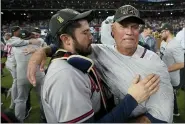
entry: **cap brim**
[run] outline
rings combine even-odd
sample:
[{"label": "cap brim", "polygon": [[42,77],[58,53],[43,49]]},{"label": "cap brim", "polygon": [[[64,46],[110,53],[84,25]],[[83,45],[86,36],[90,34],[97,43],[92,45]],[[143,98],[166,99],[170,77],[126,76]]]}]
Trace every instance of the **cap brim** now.
[{"label": "cap brim", "polygon": [[120,18],[114,21],[118,22],[125,21],[129,21],[134,22],[140,24],[145,24],[145,22],[140,18],[136,16],[125,16]]},{"label": "cap brim", "polygon": [[89,21],[92,21],[94,17],[93,15],[93,11],[92,10],[88,10],[90,11],[87,11],[78,15],[74,18],[72,20],[86,19]]}]

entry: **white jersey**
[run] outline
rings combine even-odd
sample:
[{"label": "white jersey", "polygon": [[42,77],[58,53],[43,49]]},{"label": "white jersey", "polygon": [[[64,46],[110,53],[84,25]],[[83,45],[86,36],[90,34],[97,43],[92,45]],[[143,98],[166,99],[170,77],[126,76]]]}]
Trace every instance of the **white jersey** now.
[{"label": "white jersey", "polygon": [[[178,42],[174,37],[174,39],[170,41],[167,43],[163,41],[162,42],[160,47],[160,51],[161,57],[164,62],[168,67],[172,65],[173,64],[177,63],[181,63],[184,62],[184,54],[181,44],[180,46],[180,42]],[[170,72],[171,82],[173,86],[178,86],[180,83],[180,70],[178,70],[176,71]]]},{"label": "white jersey", "polygon": [[132,112],[131,116],[137,116],[143,113],[148,112],[154,117],[161,120],[169,122],[172,122],[173,118],[173,89],[171,84],[170,81],[169,72],[168,74],[167,68],[163,61],[153,52],[147,50],[147,51],[144,58],[140,58],[144,50],[144,48],[139,46],[133,56],[125,56],[120,53],[115,49],[111,47],[103,45],[92,45],[93,47],[93,52],[91,56],[90,56],[92,60],[94,60],[97,69],[104,82],[108,85],[113,94],[120,99],[123,99],[126,94],[131,83],[136,74],[140,74],[141,75],[141,79],[152,73],[160,75],[160,87],[158,91],[150,97],[147,101],[142,103],[138,105],[134,111]]},{"label": "white jersey", "polygon": [[[38,46],[34,45],[26,45],[28,46],[17,47],[13,47],[12,50],[14,54],[16,62],[17,78],[18,79],[27,79],[27,68],[28,62],[31,56],[31,54],[25,55],[23,52],[23,50],[27,48],[27,47],[31,47],[38,48]],[[43,78],[41,77],[44,77],[44,72],[40,72],[39,67],[37,68],[36,77],[40,78],[39,77]],[[17,83],[19,83],[18,81]]]},{"label": "white jersey", "polygon": [[7,54],[7,59],[6,63],[11,64],[13,64],[15,67],[16,64],[13,51],[12,52],[12,47],[16,47],[23,46],[29,44],[29,42],[30,41],[21,39],[18,37],[12,36],[14,37],[12,37],[8,40],[4,49],[5,52],[6,50]]},{"label": "white jersey", "polygon": [[[50,65],[48,71],[46,75],[44,84],[43,85],[42,100],[44,110],[47,121],[49,123],[67,122],[69,123],[82,122],[89,119],[90,118],[94,115],[94,112],[97,112],[100,108],[100,93],[96,88],[96,84],[91,82],[89,76],[78,69],[72,66],[65,60],[59,59],[55,59]],[[94,91],[91,89],[95,88]]]},{"label": "white jersey", "polygon": [[112,30],[111,26],[113,21],[114,16],[110,16],[106,18],[107,19],[103,21],[101,25],[101,43],[103,44],[110,45],[114,45],[115,44],[115,40],[113,38],[111,34]]},{"label": "white jersey", "polygon": [[38,39],[41,43],[41,45],[39,46],[43,47],[47,46],[46,42],[41,38],[37,38],[37,41]]},{"label": "white jersey", "polygon": [[7,45],[11,45],[12,47],[16,47],[28,45],[29,44],[29,40],[24,40],[18,37],[12,36],[14,37],[12,37],[7,41]]},{"label": "white jersey", "polygon": [[178,32],[175,38],[177,39],[175,40],[178,40],[181,44],[182,47],[185,53],[185,28],[182,29],[182,30]]}]

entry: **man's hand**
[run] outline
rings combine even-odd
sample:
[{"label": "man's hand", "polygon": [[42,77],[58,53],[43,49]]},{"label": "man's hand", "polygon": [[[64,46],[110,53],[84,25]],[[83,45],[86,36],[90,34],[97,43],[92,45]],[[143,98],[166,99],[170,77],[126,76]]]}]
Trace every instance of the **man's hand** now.
[{"label": "man's hand", "polygon": [[30,59],[28,65],[27,71],[27,75],[28,79],[33,86],[36,86],[36,74],[37,66],[40,66],[40,71],[44,71],[44,66],[46,62],[46,54],[43,48],[38,49],[35,53],[34,52]]},{"label": "man's hand", "polygon": [[154,74],[151,74],[149,75],[145,78],[143,80],[139,81],[140,80],[140,76],[138,75],[135,77],[132,84],[128,90],[128,94],[129,94],[139,103],[141,103],[146,100],[159,89],[159,84],[160,80],[159,76],[158,76]]},{"label": "man's hand", "polygon": [[151,122],[148,118],[148,117],[144,115],[141,115],[137,117],[130,118],[127,123],[151,123]]}]

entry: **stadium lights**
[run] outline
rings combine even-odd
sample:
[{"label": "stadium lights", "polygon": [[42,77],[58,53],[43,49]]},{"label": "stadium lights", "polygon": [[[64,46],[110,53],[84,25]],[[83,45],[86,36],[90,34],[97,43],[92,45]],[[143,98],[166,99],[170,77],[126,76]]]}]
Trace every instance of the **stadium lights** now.
[{"label": "stadium lights", "polygon": [[50,13],[53,14],[53,12]]},{"label": "stadium lights", "polygon": [[171,6],[175,4],[172,3],[167,3],[166,6],[170,6],[171,4]]},{"label": "stadium lights", "polygon": [[26,15],[26,13],[23,14]]},{"label": "stadium lights", "polygon": [[173,14],[171,11],[171,16]]},{"label": "stadium lights", "polygon": [[165,5],[168,6],[172,4],[168,3]]},{"label": "stadium lights", "polygon": [[160,14],[159,12],[158,14]]},{"label": "stadium lights", "polygon": [[4,14],[2,11],[1,14]]},{"label": "stadium lights", "polygon": [[101,13],[100,10],[99,13]]}]

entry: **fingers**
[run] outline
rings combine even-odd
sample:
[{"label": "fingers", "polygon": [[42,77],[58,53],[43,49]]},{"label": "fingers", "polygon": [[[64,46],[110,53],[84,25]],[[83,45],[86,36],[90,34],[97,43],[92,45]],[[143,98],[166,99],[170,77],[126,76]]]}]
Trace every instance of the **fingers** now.
[{"label": "fingers", "polygon": [[140,75],[136,75],[136,76],[132,81],[133,85],[134,84],[138,83],[140,79]]},{"label": "fingers", "polygon": [[156,74],[151,74],[149,75],[140,82],[144,83],[148,83],[155,75]]},{"label": "fingers", "polygon": [[28,50],[26,49],[24,49],[23,52],[25,55],[29,54]]},{"label": "fingers", "polygon": [[40,67],[40,71],[44,72],[44,68],[46,61],[47,60],[43,60],[41,63]]},{"label": "fingers", "polygon": [[155,83],[156,80],[160,79],[158,75],[154,75],[154,77],[150,78],[152,79],[148,81],[145,86],[147,87],[145,88],[148,88]]},{"label": "fingers", "polygon": [[154,89],[159,85],[160,79],[159,78],[148,88],[150,91]]},{"label": "fingers", "polygon": [[149,97],[150,96],[158,91],[160,86],[158,85],[149,93]]}]

